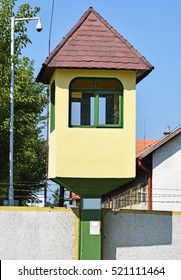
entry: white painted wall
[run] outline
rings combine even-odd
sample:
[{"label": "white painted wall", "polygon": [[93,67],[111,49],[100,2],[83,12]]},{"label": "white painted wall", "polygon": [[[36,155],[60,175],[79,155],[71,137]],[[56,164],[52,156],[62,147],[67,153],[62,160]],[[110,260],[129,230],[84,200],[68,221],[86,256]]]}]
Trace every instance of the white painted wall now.
[{"label": "white painted wall", "polygon": [[49,211],[39,211],[38,208],[32,211],[31,206],[29,212],[27,206],[25,211],[11,211],[0,208],[0,259],[3,260],[74,260],[75,251],[75,228],[76,216],[73,211],[65,210],[64,211],[49,209]]},{"label": "white painted wall", "polygon": [[[33,212],[31,207],[25,211],[19,210],[6,210],[1,206],[0,211],[0,260],[72,260],[77,258],[78,254],[78,211],[68,209],[63,211],[54,209],[42,210],[35,209]],[[167,259],[180,259],[181,253],[181,212],[174,213],[168,212],[125,210],[112,212],[112,211],[103,210],[102,234],[103,252],[103,260],[129,260],[133,259],[137,260],[158,259],[162,260]]]},{"label": "white painted wall", "polygon": [[181,211],[181,135],[179,134],[171,140],[165,144],[153,153],[153,192],[152,190],[153,196],[153,210]]},{"label": "white painted wall", "polygon": [[103,259],[106,260],[180,260],[181,252],[181,245],[180,247],[181,239],[181,213],[149,211],[120,210],[119,212],[106,211],[104,215],[103,234]]}]

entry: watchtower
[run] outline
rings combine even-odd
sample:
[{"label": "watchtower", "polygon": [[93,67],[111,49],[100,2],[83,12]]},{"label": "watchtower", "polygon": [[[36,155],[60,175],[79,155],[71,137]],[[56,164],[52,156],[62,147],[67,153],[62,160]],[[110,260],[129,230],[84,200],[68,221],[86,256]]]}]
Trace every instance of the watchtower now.
[{"label": "watchtower", "polygon": [[[36,80],[50,85],[51,96],[50,101],[50,124],[49,147],[49,178],[85,199],[98,198],[110,191],[119,187],[135,177],[136,104],[136,84],[148,75],[154,68],[151,64],[91,7],[86,11],[82,17],[52,52],[44,62]],[[100,252],[89,256],[85,251],[90,251],[92,246],[94,247],[94,240],[97,236],[93,234],[80,258],[85,259],[94,257],[100,259]],[[94,211],[93,217],[90,217],[90,213],[88,208],[82,212],[82,224],[87,222],[100,220],[100,213]],[[85,239],[91,233],[86,229]]]}]

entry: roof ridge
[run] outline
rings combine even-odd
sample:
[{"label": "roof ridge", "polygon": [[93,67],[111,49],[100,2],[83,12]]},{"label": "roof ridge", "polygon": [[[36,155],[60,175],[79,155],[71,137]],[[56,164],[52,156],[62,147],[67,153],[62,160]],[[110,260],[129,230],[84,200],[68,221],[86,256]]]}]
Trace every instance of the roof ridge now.
[{"label": "roof ridge", "polygon": [[181,133],[181,126],[178,127],[172,130],[168,136],[163,136],[162,138],[158,139],[158,141],[149,147],[142,153],[141,154],[140,156],[143,157],[147,156],[147,155],[155,150],[166,143],[170,140],[176,136],[180,133]]},{"label": "roof ridge", "polygon": [[52,59],[64,45],[68,40],[77,30],[82,24],[90,14],[92,10],[95,10],[91,7],[86,11],[85,11],[83,15],[81,17],[77,22],[63,38],[55,48],[46,59],[44,63],[45,64],[46,64],[50,63]]},{"label": "roof ridge", "polygon": [[128,42],[113,26],[109,24],[107,20],[106,20],[97,12],[92,8],[92,12],[107,26],[109,30],[121,40],[130,50],[134,52],[137,57],[143,61],[148,67],[152,67],[154,68],[152,64],[148,62],[146,58],[142,55],[139,52],[139,51],[134,48],[133,45]]}]

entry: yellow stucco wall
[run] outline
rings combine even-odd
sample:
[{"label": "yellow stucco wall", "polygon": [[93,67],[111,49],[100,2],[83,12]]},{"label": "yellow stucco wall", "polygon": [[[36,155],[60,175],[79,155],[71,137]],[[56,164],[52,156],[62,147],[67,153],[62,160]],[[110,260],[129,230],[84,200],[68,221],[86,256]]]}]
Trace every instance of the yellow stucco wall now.
[{"label": "yellow stucco wall", "polygon": [[[136,135],[135,131],[136,121],[136,79],[134,71],[98,70],[79,70],[57,69],[52,78],[52,82],[55,78],[56,87],[55,100],[55,129],[50,135],[50,140],[49,144],[50,148],[49,153],[49,178],[62,177],[96,178],[129,178],[135,176],[135,139]],[[123,97],[124,101],[124,128],[68,128],[69,108],[69,83],[76,77],[102,77],[117,78],[122,82],[124,89]]]}]

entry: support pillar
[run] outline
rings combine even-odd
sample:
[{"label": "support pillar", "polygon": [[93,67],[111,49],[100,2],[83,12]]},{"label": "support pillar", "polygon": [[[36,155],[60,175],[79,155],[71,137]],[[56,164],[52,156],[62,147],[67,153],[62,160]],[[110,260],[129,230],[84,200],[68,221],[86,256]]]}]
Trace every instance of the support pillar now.
[{"label": "support pillar", "polygon": [[79,259],[82,260],[100,260],[101,258],[101,199],[99,198],[82,198],[81,201],[80,222],[80,238],[79,255]]}]

